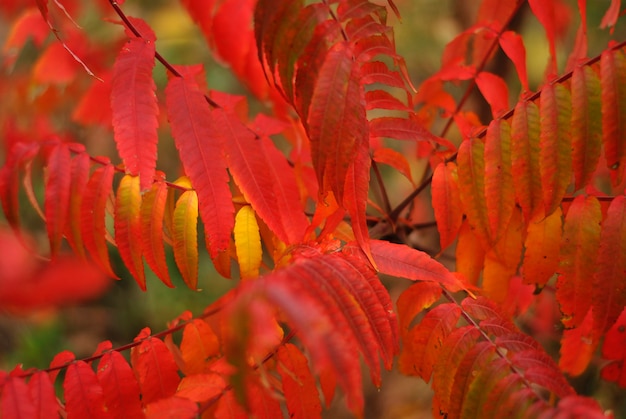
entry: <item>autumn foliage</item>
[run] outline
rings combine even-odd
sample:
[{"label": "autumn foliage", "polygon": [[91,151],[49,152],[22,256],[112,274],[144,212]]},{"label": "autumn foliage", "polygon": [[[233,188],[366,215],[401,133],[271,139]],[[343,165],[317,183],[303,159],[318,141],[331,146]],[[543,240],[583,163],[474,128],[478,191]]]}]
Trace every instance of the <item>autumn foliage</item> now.
[{"label": "autumn foliage", "polygon": [[[192,290],[198,287],[198,262],[206,253],[221,276],[240,280],[233,289],[200,313],[184,312],[158,334],[145,327],[132,342],[118,349],[103,341],[89,359],[77,359],[69,350],[56,355],[45,372],[20,366],[0,374],[0,416],[4,418],[58,417],[182,418],[207,417],[320,417],[339,392],[355,417],[364,416],[363,371],[376,387],[384,386],[383,367],[427,381],[433,390],[432,414],[437,417],[605,417],[613,414],[593,398],[577,394],[569,379],[597,367],[602,380],[626,388],[626,50],[621,40],[611,40],[598,55],[588,56],[588,34],[615,29],[620,13],[620,0],[613,0],[600,22],[588,22],[586,1],[481,0],[473,23],[446,45],[439,70],[414,86],[404,57],[397,52],[392,25],[403,5],[362,0],[181,0],[181,6],[196,23],[216,60],[228,68],[249,94],[235,95],[208,84],[203,64],[180,65],[159,53],[159,36],[140,15],[129,16],[122,1],[11,1],[0,6],[13,23],[3,46],[0,115],[4,162],[0,172],[0,198],[7,226],[0,231],[0,304],[16,312],[61,304],[99,294],[110,278],[133,278],[146,293],[149,270],[170,288],[175,274]],[[549,52],[543,83],[533,87],[526,68],[528,44],[512,22],[522,15],[539,20]],[[90,9],[119,31],[117,39],[93,39],[72,20]],[[23,221],[25,212],[38,213],[48,243],[43,251]],[[437,230],[436,249],[417,250],[413,236],[429,226]],[[538,341],[540,333],[557,325],[560,348],[557,358]],[[557,46],[568,26],[580,25],[568,57],[557,56]],[[173,140],[178,169],[160,170],[158,152]],[[394,302],[382,279],[412,283]],[[390,197],[389,171],[406,179],[403,195]],[[36,63],[22,72],[20,57],[28,48],[37,50]],[[117,153],[99,156],[103,141],[114,143]],[[155,65],[165,68],[164,87],[155,81]],[[130,275],[110,263],[115,250]],[[496,59],[515,71],[505,77]],[[480,102],[492,115],[479,117]],[[428,202],[433,212],[418,210]]]}]

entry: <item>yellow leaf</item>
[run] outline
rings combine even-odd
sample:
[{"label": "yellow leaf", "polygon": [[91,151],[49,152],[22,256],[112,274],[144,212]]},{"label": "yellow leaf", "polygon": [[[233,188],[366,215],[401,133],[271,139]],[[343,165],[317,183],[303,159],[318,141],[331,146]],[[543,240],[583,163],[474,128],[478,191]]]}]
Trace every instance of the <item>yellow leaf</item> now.
[{"label": "yellow leaf", "polygon": [[196,192],[192,190],[188,190],[183,193],[178,200],[174,210],[172,227],[173,229],[172,236],[174,255],[176,263],[187,286],[192,289],[197,289],[198,271],[197,221],[198,219],[198,200]]},{"label": "yellow leaf", "polygon": [[235,219],[234,234],[236,252],[240,268],[240,272],[241,278],[252,278],[258,276],[262,257],[262,249],[259,228],[254,210],[250,206],[246,205],[241,208],[238,212]]}]

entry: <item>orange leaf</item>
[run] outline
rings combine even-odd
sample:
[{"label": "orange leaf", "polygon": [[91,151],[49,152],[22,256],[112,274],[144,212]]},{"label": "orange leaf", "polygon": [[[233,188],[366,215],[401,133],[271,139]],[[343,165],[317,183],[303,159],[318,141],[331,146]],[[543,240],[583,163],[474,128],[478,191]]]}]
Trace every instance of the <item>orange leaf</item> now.
[{"label": "orange leaf", "polygon": [[440,163],[435,169],[432,180],[432,204],[437,222],[437,227],[439,234],[441,251],[445,250],[457,237],[459,231],[463,220],[463,212],[460,199],[458,172],[455,163],[450,162],[446,164]]},{"label": "orange leaf", "polygon": [[226,391],[228,391],[227,384],[221,375],[213,373],[204,373],[200,374],[191,374],[182,378],[176,392],[176,396],[200,403],[204,402],[213,398],[221,396]]},{"label": "orange leaf", "polygon": [[580,326],[591,305],[593,282],[589,280],[593,275],[597,267],[596,262],[600,240],[602,215],[599,201],[594,197],[579,196],[571,204],[566,217],[564,226],[560,253],[556,296],[563,314],[562,323],[568,327],[575,327]]},{"label": "orange leaf", "polygon": [[571,376],[579,376],[584,372],[592,359],[598,344],[593,338],[593,317],[591,309],[584,318],[581,324],[575,328],[564,330],[561,342],[559,365],[560,369]]},{"label": "orange leaf", "polygon": [[114,168],[110,163],[105,166],[96,169],[92,174],[86,186],[81,205],[81,217],[80,221],[81,233],[85,247],[96,263],[111,277],[117,278],[110,265],[108,251],[105,237],[106,233],[105,218],[107,201],[111,192]]},{"label": "orange leaf", "polygon": [[162,181],[158,181],[153,184],[151,189],[144,194],[142,200],[140,214],[141,223],[142,245],[143,253],[147,263],[163,283],[169,287],[173,287],[168,270],[163,242],[164,238],[163,228],[165,211],[168,191],[167,185]]},{"label": "orange leaf", "polygon": [[194,319],[184,327],[180,348],[185,365],[184,371],[186,375],[198,374],[207,371],[209,360],[219,354],[219,340],[209,325],[204,321],[200,319]]},{"label": "orange leaf", "polygon": [[198,417],[198,405],[193,401],[183,398],[176,397],[172,397],[161,399],[147,405],[145,411],[146,419],[168,419],[172,418],[183,419],[193,419]]},{"label": "orange leaf", "polygon": [[527,227],[527,233],[524,245],[525,251],[523,262],[523,272],[525,283],[530,284],[534,284],[543,287],[554,274],[557,270],[559,265],[559,253],[561,245],[562,223],[562,213],[559,207],[557,210],[547,217],[536,217],[531,220]]},{"label": "orange leaf", "polygon": [[463,142],[459,148],[457,160],[460,196],[464,211],[473,230],[475,235],[478,237],[485,248],[490,248],[492,244],[489,232],[489,222],[485,194],[485,144],[479,139],[471,139]]},{"label": "orange leaf", "polygon": [[605,380],[618,383],[622,388],[626,387],[626,309],[622,311],[616,322],[607,333],[605,337],[602,349],[602,354],[604,358],[613,361],[602,369],[601,375]]},{"label": "orange leaf", "polygon": [[560,84],[554,85],[547,84],[542,88],[540,99],[540,123],[541,129],[540,138],[539,165],[543,190],[543,200],[546,216],[552,214],[560,204],[573,175],[572,160],[571,109],[571,101],[570,94],[566,87]]},{"label": "orange leaf", "polygon": [[292,344],[286,344],[279,347],[277,354],[277,358],[279,365],[277,369],[281,377],[283,391],[285,395],[287,407],[291,418],[313,418],[320,417],[321,413],[321,405],[317,388],[314,378],[309,368],[307,360],[297,347]]},{"label": "orange leaf", "polygon": [[146,291],[146,282],[142,254],[142,246],[141,217],[140,213],[142,200],[140,192],[140,176],[127,175],[122,178],[118,188],[115,204],[115,212],[114,223],[116,244],[118,248],[120,255],[126,266],[142,290]]}]

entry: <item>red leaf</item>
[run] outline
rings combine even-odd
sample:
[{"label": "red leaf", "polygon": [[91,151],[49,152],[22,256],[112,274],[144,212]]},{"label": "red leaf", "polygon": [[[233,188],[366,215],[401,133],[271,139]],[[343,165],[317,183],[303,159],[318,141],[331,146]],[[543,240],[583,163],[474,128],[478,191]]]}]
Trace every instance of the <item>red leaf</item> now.
[{"label": "red leaf", "polygon": [[287,344],[279,347],[277,354],[277,359],[279,363],[278,371],[282,380],[282,386],[286,401],[288,411],[292,418],[300,418],[319,417],[321,414],[321,406],[317,387],[313,376],[309,368],[306,357],[293,344]]},{"label": "red leaf", "polygon": [[227,384],[221,375],[213,373],[203,373],[201,374],[191,374],[183,377],[177,389],[176,396],[200,403],[216,398],[220,397],[225,391],[229,391]]},{"label": "red leaf", "polygon": [[451,142],[443,138],[434,135],[420,123],[412,119],[393,117],[379,117],[370,121],[370,136],[373,138],[389,138],[398,140],[421,141],[430,141],[435,144],[439,144],[450,150],[455,150],[456,148]]},{"label": "red leaf", "polygon": [[461,314],[461,310],[458,306],[451,304],[444,304],[436,307],[429,311],[419,324],[410,330],[407,336],[401,353],[399,359],[399,368],[402,373],[409,375],[418,375],[425,381],[429,381],[433,371],[433,367],[439,355],[438,353],[443,346],[443,341],[453,330]]},{"label": "red leaf", "polygon": [[163,226],[164,217],[168,191],[167,185],[162,181],[156,181],[150,190],[145,193],[142,198],[140,215],[141,221],[142,247],[144,257],[150,267],[164,284],[171,288],[173,287],[169,274],[166,259],[163,241],[164,241]]},{"label": "red leaf", "polygon": [[141,228],[141,219],[140,212],[142,201],[140,190],[140,177],[131,175],[125,175],[119,184],[115,203],[114,222],[115,238],[119,253],[127,268],[142,290],[146,291],[146,280],[144,270],[142,253]]},{"label": "red leaf", "polygon": [[445,249],[457,238],[463,220],[463,211],[461,205],[459,187],[458,173],[456,164],[451,162],[446,164],[440,163],[435,169],[432,180],[432,204],[439,234],[441,251]]},{"label": "red leaf", "polygon": [[[343,202],[345,181],[356,151],[360,147],[360,143],[368,134],[364,93],[360,79],[360,67],[352,58],[353,50],[344,42],[339,42],[329,50],[319,71],[307,115],[303,115],[311,143],[312,158],[320,187],[320,193],[324,196],[331,190],[339,203]],[[359,167],[356,172],[361,172]]]},{"label": "red leaf", "polygon": [[592,301],[594,320],[594,331],[597,337],[607,331],[615,322],[626,305],[626,284],[624,280],[624,272],[626,272],[626,197],[622,195],[614,198],[609,207],[601,229],[600,244],[593,282]]},{"label": "red leaf", "polygon": [[[131,351],[131,361],[133,369],[138,379],[141,390],[143,406],[147,406],[156,401],[167,398],[175,394],[177,388],[180,381],[178,373],[178,368],[172,355],[164,344],[160,339],[148,336],[138,347],[134,347]],[[144,331],[134,339],[136,340],[143,339]]]},{"label": "red leaf", "polygon": [[36,414],[32,417],[41,418],[53,417],[58,414],[59,409],[59,405],[56,398],[55,390],[49,377],[45,372],[39,371],[30,378],[28,385],[32,399],[32,403],[35,408]]},{"label": "red leaf", "polygon": [[85,247],[93,259],[107,275],[117,278],[110,265],[108,251],[105,236],[106,238],[105,214],[107,201],[111,192],[114,168],[110,163],[105,166],[96,169],[91,176],[86,186],[81,205],[81,217],[80,221],[81,233]]},{"label": "red leaf", "polygon": [[600,24],[600,28],[613,27],[616,23],[620,14],[621,0],[611,0],[611,4],[604,15]]},{"label": "red leaf", "polygon": [[486,206],[490,239],[493,244],[497,243],[507,229],[513,213],[514,205],[514,196],[512,171],[510,126],[505,120],[495,119],[490,124],[487,131],[484,149],[485,172],[484,177]]},{"label": "red leaf", "polygon": [[69,195],[69,204],[67,222],[65,229],[65,235],[74,252],[82,258],[86,257],[81,230],[81,214],[83,197],[85,194],[85,189],[89,180],[90,164],[90,159],[88,153],[81,153],[73,157],[70,168],[70,173],[71,181]]},{"label": "red leaf", "polygon": [[578,376],[583,373],[591,361],[597,346],[598,342],[594,340],[592,326],[593,328],[593,319],[592,312],[590,309],[581,324],[575,328],[564,330],[561,342],[559,365],[560,369],[571,376]]},{"label": "red leaf", "polygon": [[525,220],[529,221],[537,210],[542,207],[542,189],[539,164],[540,136],[540,126],[539,109],[534,102],[519,101],[515,109],[511,126],[512,152],[512,165],[513,181],[516,200],[522,209]]},{"label": "red leaf", "polygon": [[555,212],[548,216],[543,218],[539,217],[533,218],[528,225],[525,242],[524,241],[525,252],[523,260],[523,272],[525,283],[537,285],[542,288],[554,274],[557,270],[559,265],[559,254],[561,247],[562,223],[562,214],[560,208],[557,208]]},{"label": "red leaf", "polygon": [[34,418],[37,412],[36,408],[33,404],[29,390],[24,378],[7,376],[4,380],[0,380],[0,411],[4,417],[11,418]]},{"label": "red leaf", "polygon": [[489,105],[490,105],[493,117],[496,118],[500,115],[509,110],[509,95],[507,83],[500,77],[492,73],[483,71],[477,75],[475,81],[481,93]]},{"label": "red leaf", "polygon": [[529,0],[529,4],[533,12],[544,28],[548,39],[550,54],[550,64],[548,68],[548,74],[552,75],[557,73],[556,52],[556,38],[562,33],[563,26],[567,26],[568,12],[568,8],[560,1],[545,2],[540,0]]},{"label": "red leaf", "polygon": [[107,417],[104,405],[103,393],[103,389],[98,381],[94,372],[88,364],[82,361],[76,361],[68,367],[63,385],[66,401],[65,408],[68,419],[77,418],[105,418]]},{"label": "red leaf", "polygon": [[600,156],[602,141],[602,115],[601,88],[599,79],[595,71],[589,66],[578,66],[574,68],[572,79],[572,122],[572,156],[575,181],[575,189],[581,189],[589,183],[597,167]]},{"label": "red leaf", "polygon": [[613,361],[602,369],[601,376],[608,381],[615,382],[623,388],[626,387],[626,309],[624,309],[617,320],[609,330],[605,337],[602,349],[602,354],[604,358]]},{"label": "red leaf", "polygon": [[58,376],[61,367],[65,367],[72,363],[75,359],[75,355],[69,351],[65,350],[55,355],[49,366],[51,370],[49,374],[51,383],[55,384],[56,377]]},{"label": "red leaf", "polygon": [[388,165],[396,170],[405,177],[413,184],[413,178],[411,173],[411,169],[407,159],[405,155],[393,149],[389,148],[376,148],[372,157],[375,162],[384,164]]},{"label": "red leaf", "polygon": [[200,213],[205,226],[207,245],[213,258],[228,248],[231,232],[234,225],[234,208],[228,183],[229,180],[220,144],[215,135],[211,111],[190,70],[179,68],[186,76],[182,78],[176,77],[171,78],[165,90],[168,115],[176,145],[185,171],[198,195]]},{"label": "red leaf", "polygon": [[139,176],[142,190],[148,189],[152,183],[155,172],[157,153],[157,125],[158,107],[155,93],[156,88],[152,75],[154,64],[155,48],[154,39],[138,38],[131,38],[125,44],[117,57],[114,65],[111,86],[111,104],[114,135],[118,151],[128,174]]},{"label": "red leaf", "polygon": [[110,101],[103,103],[103,98],[111,96],[111,73],[106,73],[101,76],[102,80],[93,79],[91,85],[84,93],[76,105],[72,113],[72,120],[85,125],[92,124],[98,124],[107,128],[111,126],[113,116]]},{"label": "red leaf", "polygon": [[514,64],[524,92],[529,91],[529,87],[528,80],[526,62],[526,53],[522,37],[518,34],[512,31],[506,31],[500,36],[499,40],[500,46],[505,53]]},{"label": "red leaf", "polygon": [[[264,148],[253,132],[233,115],[228,113],[223,109],[213,109],[210,114],[210,119],[213,129],[212,135],[223,144],[231,174],[244,195],[245,199],[250,203],[256,212],[282,241],[290,242],[282,222],[280,210],[286,210],[288,204],[284,201],[293,200],[293,194],[290,199],[281,194],[282,206],[276,203],[277,197],[275,193],[275,174],[269,169],[270,163],[268,159],[270,151],[266,154],[270,147]],[[279,156],[274,155],[274,160]]]},{"label": "red leaf", "polygon": [[442,291],[441,287],[437,284],[432,282],[417,282],[408,288],[401,294],[396,303],[397,307],[400,326],[400,332],[403,340],[406,340],[411,324],[416,316],[425,309],[430,307],[441,297]]},{"label": "red leaf", "polygon": [[543,199],[546,216],[551,214],[560,204],[567,188],[570,184],[573,172],[572,164],[571,103],[570,93],[564,85],[547,85],[543,86],[540,99],[540,123],[541,127],[540,140],[539,165],[543,189]]},{"label": "red leaf", "polygon": [[405,278],[416,281],[433,281],[453,292],[466,289],[465,285],[460,282],[452,273],[437,261],[433,259],[426,253],[406,246],[378,240],[372,240],[370,243],[373,257],[380,272],[389,275]]},{"label": "red leaf", "polygon": [[626,119],[626,79],[626,58],[621,51],[606,50],[601,56],[601,69],[600,74],[602,109],[602,126],[603,142],[607,167],[611,170],[611,179],[614,186],[621,183],[626,163],[626,145],[622,140],[626,134],[626,127],[624,123]]},{"label": "red leaf", "polygon": [[119,352],[115,351],[111,351],[104,354],[98,365],[97,374],[98,381],[102,386],[104,393],[104,401],[108,412],[116,417],[133,418],[144,418],[138,382],[129,364]]},{"label": "red leaf", "polygon": [[67,169],[70,165],[70,160],[71,156],[66,144],[60,143],[53,147],[48,156],[47,167],[49,175],[46,182],[45,197],[45,208],[46,224],[50,245],[51,254],[53,258],[58,254],[60,248],[62,236],[66,225],[68,214],[70,198],[69,199],[71,177],[70,173]]},{"label": "red leaf", "polygon": [[154,402],[147,405],[145,415],[146,419],[168,419],[172,418],[183,419],[195,419],[198,415],[198,405],[194,402],[187,399],[176,397],[168,397]]}]

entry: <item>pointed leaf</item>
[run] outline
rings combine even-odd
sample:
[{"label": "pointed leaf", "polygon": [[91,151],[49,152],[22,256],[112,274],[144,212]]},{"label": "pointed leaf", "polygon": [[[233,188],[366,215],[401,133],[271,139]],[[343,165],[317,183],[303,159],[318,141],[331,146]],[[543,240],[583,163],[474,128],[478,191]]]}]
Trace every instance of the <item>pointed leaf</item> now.
[{"label": "pointed leaf", "polygon": [[70,165],[70,152],[66,144],[60,143],[53,147],[48,157],[47,163],[48,175],[45,191],[45,208],[46,224],[50,245],[51,254],[53,258],[58,254],[64,229],[66,224],[68,215],[70,198],[69,199],[71,177],[70,173],[67,169]]},{"label": "pointed leaf", "polygon": [[88,364],[82,361],[76,361],[68,367],[63,384],[66,402],[65,407],[68,418],[106,418],[106,413],[104,406],[103,389],[98,381],[94,372]]},{"label": "pointed leaf", "polygon": [[133,277],[137,282],[142,290],[146,290],[146,282],[142,254],[142,245],[141,218],[140,214],[142,198],[140,192],[140,176],[125,175],[120,182],[117,193],[115,204],[115,211],[114,224],[116,244],[121,257]]},{"label": "pointed leaf", "polygon": [[164,181],[158,181],[153,184],[151,189],[144,194],[141,202],[140,219],[142,239],[142,246],[143,254],[147,263],[163,283],[169,287],[173,287],[168,270],[163,242],[164,238],[163,230],[164,228],[164,217],[167,199],[168,188]]},{"label": "pointed leaf", "polygon": [[624,85],[626,81],[626,58],[621,51],[606,50],[601,56],[601,68],[600,73],[602,109],[603,142],[607,167],[611,170],[611,178],[613,185],[620,184],[623,176],[626,156],[626,143],[624,139],[626,131],[626,89]]},{"label": "pointed leaf", "polygon": [[144,417],[138,383],[129,364],[119,352],[115,351],[111,351],[104,354],[98,365],[97,374],[97,378],[103,389],[104,393],[104,401],[108,412],[116,417],[135,418],[142,418]]},{"label": "pointed leaf", "polygon": [[489,224],[485,193],[485,172],[484,143],[478,139],[472,139],[463,142],[459,148],[457,160],[460,195],[461,200],[466,215],[475,235],[479,238],[485,248],[489,248],[491,243],[489,231]]},{"label": "pointed leaf", "polygon": [[525,283],[537,285],[542,288],[554,274],[557,270],[559,265],[559,253],[561,245],[562,225],[562,213],[559,207],[551,215],[542,218],[536,217],[531,220],[527,228],[527,233],[524,245],[525,251],[523,262],[523,272]]},{"label": "pointed leaf", "polygon": [[173,228],[172,235],[174,256],[177,265],[185,282],[189,288],[194,290],[197,288],[198,274],[198,244],[197,239],[198,197],[195,190],[189,190],[184,192],[177,201],[173,216]]},{"label": "pointed leaf", "polygon": [[343,202],[345,180],[355,152],[362,140],[368,136],[364,92],[359,79],[360,75],[359,67],[352,57],[353,52],[347,43],[341,42],[336,44],[329,50],[319,71],[308,114],[303,116],[306,120],[308,134],[311,141],[312,158],[322,195],[326,195],[327,191],[333,191],[338,202]]},{"label": "pointed leaf", "polygon": [[522,37],[518,34],[512,31],[505,31],[499,38],[500,47],[514,64],[519,78],[522,85],[523,91],[529,91],[529,87],[528,80],[526,62],[526,53]]},{"label": "pointed leaf", "polygon": [[514,198],[512,168],[510,126],[505,120],[495,119],[489,126],[487,131],[484,151],[485,171],[485,196],[490,238],[492,243],[496,243],[507,228],[515,206]]},{"label": "pointed leaf", "polygon": [[[131,364],[139,382],[142,396],[142,404],[146,406],[156,401],[170,397],[176,392],[180,379],[177,366],[172,355],[164,344],[160,339],[149,336],[143,340],[139,346],[135,347],[131,350]],[[143,331],[134,341],[140,340],[146,330]]]},{"label": "pointed leaf", "polygon": [[209,325],[204,321],[200,319],[194,319],[184,327],[180,349],[185,365],[184,371],[187,376],[194,374],[202,373],[208,371],[210,359],[219,355],[220,347],[218,338]]},{"label": "pointed leaf", "polygon": [[133,25],[141,24],[143,37],[139,38],[133,37],[127,41],[116,58],[113,68],[111,87],[111,98],[112,120],[114,136],[119,154],[125,166],[126,172],[131,175],[139,176],[141,190],[149,189],[154,177],[157,157],[157,130],[158,124],[157,117],[159,112],[156,96],[156,87],[152,76],[152,72],[155,62],[155,35],[144,22],[138,19],[133,19]]},{"label": "pointed leaf", "polygon": [[300,352],[297,347],[291,344],[287,344],[279,347],[277,354],[277,359],[279,363],[278,371],[282,380],[282,386],[290,416],[294,418],[313,418],[321,416],[321,405],[316,384],[308,365],[306,357]]},{"label": "pointed leaf", "polygon": [[546,85],[542,90],[540,100],[540,123],[541,127],[540,142],[540,171],[543,189],[543,199],[546,217],[554,212],[559,205],[571,180],[573,172],[572,165],[571,107],[570,92],[562,85]]},{"label": "pointed leaf", "polygon": [[591,66],[578,66],[573,70],[572,81],[572,149],[572,155],[575,180],[575,189],[581,189],[589,183],[595,171],[599,161],[602,141],[602,122],[600,84],[599,78]]},{"label": "pointed leaf", "polygon": [[615,322],[626,305],[626,283],[623,278],[626,271],[626,197],[622,195],[614,198],[609,207],[602,228],[595,274],[593,280],[592,303],[594,319],[594,332],[599,335],[604,334]]},{"label": "pointed leaf", "polygon": [[69,193],[69,204],[67,222],[65,229],[65,235],[74,252],[83,258],[86,257],[81,230],[81,211],[83,198],[89,178],[90,164],[89,154],[85,153],[80,153],[73,158],[70,167],[70,175],[71,181]]},{"label": "pointed leaf", "polygon": [[92,174],[87,184],[81,205],[81,217],[80,221],[81,233],[85,247],[98,266],[108,275],[114,278],[117,278],[110,265],[108,251],[106,241],[106,228],[105,221],[107,201],[111,193],[114,168],[110,163],[105,166],[96,169]]},{"label": "pointed leaf", "polygon": [[380,272],[389,275],[406,278],[415,281],[433,281],[453,292],[466,289],[464,285],[447,269],[437,261],[433,259],[426,253],[406,246],[378,240],[371,240],[371,246],[372,254]]},{"label": "pointed leaf", "polygon": [[256,216],[254,211],[251,207],[246,205],[241,208],[238,212],[235,219],[234,236],[237,257],[240,269],[240,274],[242,279],[253,278],[259,276],[259,270],[262,260],[262,252],[261,241],[258,224],[256,220]]},{"label": "pointed leaf", "polygon": [[214,135],[214,128],[210,125],[213,121],[209,107],[198,85],[194,80],[192,71],[184,68],[179,68],[186,76],[182,78],[174,77],[170,79],[165,90],[168,115],[176,145],[186,174],[197,192],[201,215],[204,223],[207,246],[213,259],[228,248],[231,232],[234,225],[234,209],[228,183],[229,179],[222,154],[221,145]]},{"label": "pointed leaf", "polygon": [[626,387],[626,310],[623,310],[617,320],[606,334],[602,349],[602,354],[604,358],[613,361],[602,369],[601,375],[603,379],[619,384],[622,388]]},{"label": "pointed leaf", "polygon": [[433,174],[431,190],[432,198],[432,203],[438,230],[441,250],[445,249],[457,238],[463,219],[463,213],[460,198],[458,172],[456,164],[452,162],[446,164],[440,163],[435,169]]},{"label": "pointed leaf", "polygon": [[539,208],[543,206],[542,189],[540,170],[540,125],[539,108],[534,102],[520,101],[516,106],[511,125],[512,149],[512,165],[513,181],[516,200],[522,209],[525,220],[529,220]]},{"label": "pointed leaf", "polygon": [[433,367],[438,357],[438,353],[442,348],[444,339],[452,332],[461,314],[461,310],[458,306],[451,304],[442,304],[429,311],[419,324],[410,330],[406,339],[401,353],[399,359],[399,368],[402,373],[409,375],[418,375],[425,381],[429,381],[433,371]]}]

